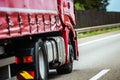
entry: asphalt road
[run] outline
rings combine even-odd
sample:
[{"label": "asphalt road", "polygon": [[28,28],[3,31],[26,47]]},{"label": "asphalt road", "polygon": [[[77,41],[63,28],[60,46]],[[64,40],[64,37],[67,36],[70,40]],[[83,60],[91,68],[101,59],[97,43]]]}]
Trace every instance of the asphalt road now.
[{"label": "asphalt road", "polygon": [[63,75],[59,75],[55,72],[57,71],[52,71],[49,75],[49,80],[120,80],[120,31],[117,32],[109,33],[108,34],[100,35],[93,37],[88,38],[79,40],[79,51],[80,55],[79,57],[79,61],[75,61],[74,64],[74,69],[72,73]]}]

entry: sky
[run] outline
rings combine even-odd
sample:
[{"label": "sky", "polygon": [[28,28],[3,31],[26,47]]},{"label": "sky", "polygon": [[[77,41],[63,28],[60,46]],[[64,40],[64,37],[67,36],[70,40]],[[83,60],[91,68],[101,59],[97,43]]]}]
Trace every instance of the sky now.
[{"label": "sky", "polygon": [[109,11],[120,12],[120,0],[109,0],[109,5],[107,7],[107,11]]}]

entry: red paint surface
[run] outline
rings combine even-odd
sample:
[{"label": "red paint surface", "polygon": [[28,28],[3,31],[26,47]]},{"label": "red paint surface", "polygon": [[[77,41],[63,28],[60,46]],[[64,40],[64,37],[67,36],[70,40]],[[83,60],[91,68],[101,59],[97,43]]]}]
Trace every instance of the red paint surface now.
[{"label": "red paint surface", "polygon": [[[15,8],[20,8],[33,9],[39,9],[42,10],[40,9],[45,10],[57,10],[57,0],[0,0],[0,7],[4,7]],[[51,6],[51,4],[52,4],[52,5]]]},{"label": "red paint surface", "polygon": [[[58,27],[56,21],[56,16],[58,15],[57,6],[57,0],[0,0],[0,39],[7,38],[18,37],[27,35],[31,35],[36,34],[50,32],[57,31],[61,29],[62,29],[60,24]],[[56,13],[51,12],[53,11],[56,11]],[[24,9],[24,11],[20,10],[23,9]],[[29,9],[32,9],[30,12]],[[37,9],[38,12],[36,12]],[[54,16],[54,17],[51,16],[55,15]],[[35,10],[35,13],[34,11]]]},{"label": "red paint surface", "polygon": [[70,63],[69,62],[68,57],[69,56],[68,49],[68,44],[69,38],[68,37],[69,31],[67,27],[66,27],[64,31],[63,30],[63,35],[62,36],[64,40],[65,45],[66,57],[66,64]]}]

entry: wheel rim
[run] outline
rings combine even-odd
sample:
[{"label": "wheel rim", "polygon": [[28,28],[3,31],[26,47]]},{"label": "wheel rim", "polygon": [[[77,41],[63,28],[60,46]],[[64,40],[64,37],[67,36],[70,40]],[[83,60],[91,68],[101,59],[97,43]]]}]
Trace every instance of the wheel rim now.
[{"label": "wheel rim", "polygon": [[44,54],[41,48],[39,51],[39,71],[42,79],[44,79],[45,75],[45,64],[44,55],[42,54]]}]

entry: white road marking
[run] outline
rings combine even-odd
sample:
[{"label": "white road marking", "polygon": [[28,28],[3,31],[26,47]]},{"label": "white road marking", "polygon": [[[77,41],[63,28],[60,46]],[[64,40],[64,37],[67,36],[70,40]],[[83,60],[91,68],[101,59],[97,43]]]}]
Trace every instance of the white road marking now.
[{"label": "white road marking", "polygon": [[96,75],[90,79],[88,80],[97,80],[104,75],[110,71],[110,69],[105,69],[103,70]]},{"label": "white road marking", "polygon": [[95,42],[102,41],[103,40],[112,38],[120,36],[120,34],[115,34],[117,35],[113,35],[102,38],[94,40],[80,44],[77,46],[81,47],[79,46],[84,46]]}]

